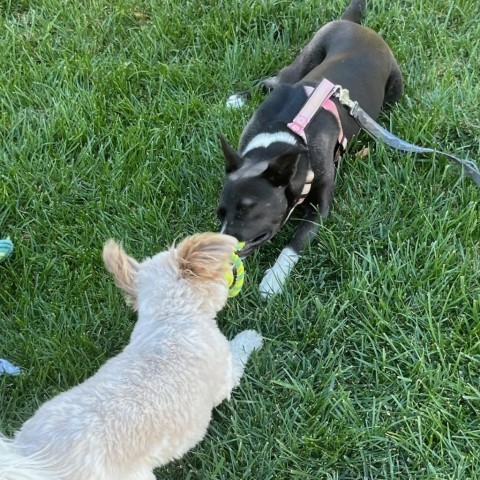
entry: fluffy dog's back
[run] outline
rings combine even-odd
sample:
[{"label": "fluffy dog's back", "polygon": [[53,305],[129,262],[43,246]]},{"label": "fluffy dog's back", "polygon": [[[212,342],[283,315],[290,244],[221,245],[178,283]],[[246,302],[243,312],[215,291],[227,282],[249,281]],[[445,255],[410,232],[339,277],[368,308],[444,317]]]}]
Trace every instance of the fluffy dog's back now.
[{"label": "fluffy dog's back", "polygon": [[31,419],[26,422],[18,433],[15,442],[22,447],[21,453],[27,456],[43,450],[53,466],[64,465],[66,457],[75,467],[70,479],[106,479],[119,480],[127,477],[127,472],[145,464],[145,457],[152,457],[151,469],[180,457],[202,439],[208,427],[212,408],[227,396],[233,385],[227,381],[229,366],[225,359],[229,358],[228,341],[208,325],[196,325],[178,318],[172,322],[159,327],[154,334],[138,335],[136,341],[129,344],[124,351],[104,364],[96,374],[80,385],[55,397],[43,405]]}]

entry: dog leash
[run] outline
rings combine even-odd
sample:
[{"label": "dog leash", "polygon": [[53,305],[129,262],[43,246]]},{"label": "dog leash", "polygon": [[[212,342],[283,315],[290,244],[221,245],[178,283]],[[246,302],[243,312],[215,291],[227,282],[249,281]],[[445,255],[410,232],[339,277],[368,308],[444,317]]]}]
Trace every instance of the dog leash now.
[{"label": "dog leash", "polygon": [[480,171],[477,165],[472,160],[462,159],[449,153],[432,148],[422,147],[412,144],[397,137],[374,121],[359,105],[358,102],[351,100],[348,89],[344,89],[339,85],[335,85],[333,95],[338,98],[340,103],[347,108],[351,116],[355,119],[359,126],[377,140],[381,140],[394,149],[405,152],[420,153],[440,154],[446,157],[453,162],[461,166],[466,174],[471,177],[476,184],[480,187]]},{"label": "dog leash", "polygon": [[404,152],[438,154],[442,155],[463,168],[464,172],[480,187],[480,170],[474,161],[460,158],[452,154],[432,148],[422,147],[413,144],[399,138],[381,126],[362,109],[357,102],[350,99],[349,90],[335,84],[324,78],[316,88],[304,86],[306,94],[309,98],[292,122],[288,124],[288,128],[300,136],[306,142],[305,128],[321,108],[328,110],[334,115],[340,127],[338,140],[338,144],[345,149],[348,140],[344,137],[340,117],[335,104],[329,99],[333,96],[337,98],[342,106],[347,107],[350,115],[354,118],[361,128],[371,135],[376,140],[381,140],[392,148]]},{"label": "dog leash", "polygon": [[[370,134],[376,140],[381,140],[391,147],[402,152],[439,154],[443,155],[453,162],[462,167],[464,172],[480,187],[480,171],[477,165],[472,160],[462,159],[449,153],[426,147],[421,147],[403,140],[397,137],[376,122],[359,106],[358,102],[350,99],[349,90],[335,84],[324,78],[317,87],[304,86],[308,99],[293,121],[287,125],[290,130],[297,134],[307,143],[305,129],[318,111],[322,108],[331,112],[337,120],[339,127],[338,145],[345,150],[347,143],[347,139],[344,135],[340,117],[336,105],[329,99],[333,96],[337,98],[342,106],[347,107],[349,113],[364,131]],[[304,187],[299,198],[289,211],[283,223],[284,225],[297,206],[303,202],[308,195],[313,181],[313,171],[309,169]]]}]

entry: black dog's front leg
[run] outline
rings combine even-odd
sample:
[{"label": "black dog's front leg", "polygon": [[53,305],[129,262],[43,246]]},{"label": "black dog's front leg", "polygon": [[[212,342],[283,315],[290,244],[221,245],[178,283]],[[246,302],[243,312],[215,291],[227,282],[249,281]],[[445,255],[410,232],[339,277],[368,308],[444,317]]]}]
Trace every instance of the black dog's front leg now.
[{"label": "black dog's front leg", "polygon": [[310,243],[315,237],[319,228],[319,215],[317,210],[309,206],[303,218],[292,239],[286,248],[288,248],[294,252],[298,257],[301,253]]},{"label": "black dog's front leg", "polygon": [[267,270],[260,284],[259,289],[263,299],[281,292],[284,284],[291,271],[300,258],[300,253],[310,242],[315,236],[319,228],[317,211],[309,207],[296,232],[290,243],[282,250],[273,267]]},{"label": "black dog's front leg", "polygon": [[272,268],[267,270],[259,286],[260,292],[263,298],[280,293],[291,271],[300,258],[300,254],[304,249],[315,237],[319,228],[319,215],[323,218],[327,218],[330,208],[332,199],[333,187],[333,175],[332,179],[317,188],[316,197],[318,201],[318,210],[310,205],[308,206],[303,219],[288,246],[283,249]]},{"label": "black dog's front leg", "polygon": [[315,237],[319,228],[319,214],[323,219],[328,216],[332,203],[335,175],[334,156],[338,135],[338,127],[332,117],[329,122],[325,119],[321,120],[323,124],[317,128],[321,133],[313,139],[309,148],[309,162],[316,176],[310,193],[306,200],[309,202],[306,213],[290,243],[283,249],[272,268],[267,270],[259,286],[262,297],[266,298],[281,292],[286,281],[291,271],[298,261],[303,250]]}]

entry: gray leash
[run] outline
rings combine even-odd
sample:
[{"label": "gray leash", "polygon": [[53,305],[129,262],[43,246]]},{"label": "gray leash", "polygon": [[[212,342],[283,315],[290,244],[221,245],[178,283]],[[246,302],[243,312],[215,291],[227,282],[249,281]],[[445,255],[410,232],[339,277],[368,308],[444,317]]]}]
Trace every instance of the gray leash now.
[{"label": "gray leash", "polygon": [[348,90],[344,89],[340,86],[336,86],[333,95],[339,99],[340,103],[348,108],[351,115],[364,130],[377,140],[381,140],[391,147],[404,152],[423,153],[434,153],[446,156],[448,159],[461,166],[466,174],[470,176],[476,184],[480,187],[480,171],[477,165],[472,161],[459,158],[451,154],[431,148],[420,147],[400,139],[374,121],[358,104],[359,103],[350,99]]}]

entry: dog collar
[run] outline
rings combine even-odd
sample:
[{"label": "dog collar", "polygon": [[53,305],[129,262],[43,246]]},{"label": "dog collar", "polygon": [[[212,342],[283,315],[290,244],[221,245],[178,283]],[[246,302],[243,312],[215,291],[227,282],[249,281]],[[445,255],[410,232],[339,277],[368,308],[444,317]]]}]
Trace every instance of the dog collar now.
[{"label": "dog collar", "polygon": [[340,117],[338,110],[335,104],[331,99],[336,90],[335,84],[324,78],[316,88],[309,86],[304,86],[305,92],[308,98],[306,102],[300,111],[293,120],[287,125],[290,130],[298,135],[307,143],[307,139],[305,133],[305,129],[318,111],[322,108],[332,113],[336,119],[339,127],[338,144],[345,150],[347,143],[347,139],[344,135]]}]

